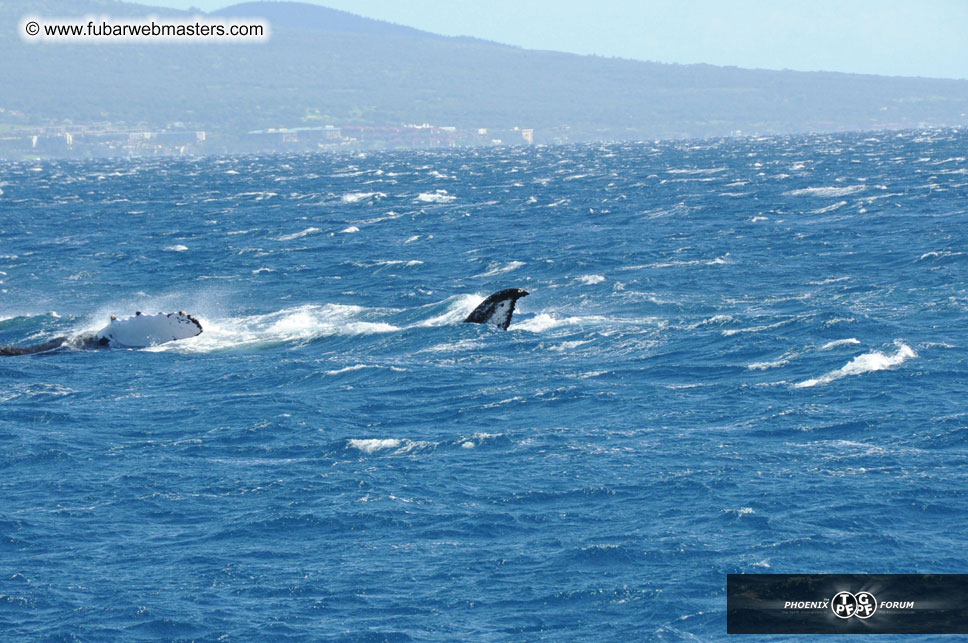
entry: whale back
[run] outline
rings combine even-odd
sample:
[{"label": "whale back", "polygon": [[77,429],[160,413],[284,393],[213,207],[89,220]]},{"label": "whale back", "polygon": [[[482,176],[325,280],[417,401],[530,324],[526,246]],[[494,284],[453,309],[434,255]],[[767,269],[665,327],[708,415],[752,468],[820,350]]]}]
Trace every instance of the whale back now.
[{"label": "whale back", "polygon": [[135,316],[124,319],[112,318],[111,322],[96,333],[97,344],[115,347],[138,348],[157,345],[172,341],[190,338],[199,335],[202,331],[201,325],[196,319],[184,312],[147,315],[138,312]]},{"label": "whale back", "polygon": [[493,294],[488,297],[472,311],[464,321],[468,323],[493,324],[505,330],[508,328],[518,299],[530,293],[521,289],[512,288],[503,290]]}]

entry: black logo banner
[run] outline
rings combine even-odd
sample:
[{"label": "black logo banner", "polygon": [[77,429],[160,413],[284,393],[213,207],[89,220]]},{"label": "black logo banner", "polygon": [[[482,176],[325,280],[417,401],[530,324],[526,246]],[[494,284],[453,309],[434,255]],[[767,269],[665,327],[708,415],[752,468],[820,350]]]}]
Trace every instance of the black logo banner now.
[{"label": "black logo banner", "polygon": [[876,574],[728,574],[727,579],[727,633],[736,634],[968,634],[968,574],[904,574],[898,575]]}]

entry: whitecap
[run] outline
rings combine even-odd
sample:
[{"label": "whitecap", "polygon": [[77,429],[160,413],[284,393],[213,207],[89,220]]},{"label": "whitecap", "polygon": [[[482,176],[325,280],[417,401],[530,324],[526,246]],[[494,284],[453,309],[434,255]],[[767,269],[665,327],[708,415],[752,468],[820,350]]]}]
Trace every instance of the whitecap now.
[{"label": "whitecap", "polygon": [[829,342],[821,346],[819,350],[824,351],[843,346],[852,345],[856,345],[861,343],[858,339],[854,338],[849,338],[847,339],[837,340]]},{"label": "whitecap", "polygon": [[554,328],[562,326],[588,324],[602,324],[614,320],[601,316],[580,316],[560,318],[550,314],[542,313],[511,326],[509,330],[521,330],[539,333]]},{"label": "whitecap", "polygon": [[484,297],[477,295],[461,295],[453,298],[451,302],[443,313],[417,323],[416,327],[432,327],[448,325],[461,322],[482,302]]},{"label": "whitecap", "polygon": [[407,369],[391,366],[372,365],[362,364],[357,364],[352,366],[348,366],[343,368],[325,371],[324,375],[331,376],[367,369],[378,369],[389,370],[395,372],[405,372]]},{"label": "whitecap", "polygon": [[728,257],[731,253],[727,253],[723,256],[708,260],[679,260],[664,262],[660,262],[651,264],[646,267],[655,268],[660,268],[679,267],[705,265],[705,266],[722,265],[729,263]]},{"label": "whitecap", "polygon": [[728,169],[725,167],[718,167],[716,168],[708,168],[706,169],[694,168],[672,169],[666,170],[667,173],[672,174],[701,175],[722,173]]},{"label": "whitecap", "polygon": [[389,333],[399,331],[399,327],[380,321],[369,321],[365,319],[372,310],[356,306],[337,304],[305,305],[266,314],[216,319],[199,317],[205,330],[199,336],[177,342],[172,342],[147,349],[151,351],[196,352],[206,352],[238,348],[243,346],[268,345],[283,343],[300,343],[324,337],[368,335]]},{"label": "whitecap", "polygon": [[729,329],[722,331],[722,336],[731,336],[743,333],[752,333],[761,332],[767,330],[773,330],[791,322],[793,319],[786,319],[772,324],[736,329]]},{"label": "whitecap", "polygon": [[416,441],[407,439],[387,438],[376,438],[372,439],[348,439],[347,446],[351,448],[355,448],[365,453],[370,454],[389,449],[396,449],[395,454],[405,454],[418,449],[437,447],[437,443],[425,441]]},{"label": "whitecap", "polygon": [[165,251],[180,252],[187,251],[188,247],[184,245],[178,244],[171,246],[165,247]]},{"label": "whitecap", "polygon": [[378,192],[352,192],[342,195],[341,201],[346,204],[351,204],[366,200],[386,198],[386,193]]},{"label": "whitecap", "polygon": [[833,277],[818,281],[808,281],[807,284],[810,285],[824,285],[846,281],[850,281],[850,276],[843,276],[839,277]]},{"label": "whitecap", "polygon": [[566,341],[561,343],[561,344],[549,347],[549,351],[560,352],[569,351],[580,346],[592,343],[593,340],[574,340],[572,341]]},{"label": "whitecap", "polygon": [[795,384],[794,388],[805,388],[825,384],[847,376],[856,375],[888,369],[900,365],[909,359],[917,357],[917,353],[909,346],[901,342],[896,342],[898,349],[892,356],[878,351],[863,354],[856,357],[842,367],[818,377]]},{"label": "whitecap", "polygon": [[517,269],[525,265],[525,262],[519,261],[512,261],[503,265],[495,263],[490,264],[487,271],[475,276],[478,277],[489,277],[507,273]]},{"label": "whitecap", "polygon": [[600,283],[605,281],[605,277],[603,275],[595,274],[591,274],[589,275],[584,275],[577,278],[580,283],[587,285],[592,285]]},{"label": "whitecap", "polygon": [[865,190],[867,186],[863,185],[852,185],[854,186],[834,187],[813,187],[798,189],[786,192],[785,195],[790,196],[828,197],[841,197],[851,195]]},{"label": "whitecap", "polygon": [[314,227],[310,227],[299,232],[281,236],[274,240],[281,241],[288,241],[304,237],[309,235],[314,234],[321,232],[319,228]]},{"label": "whitecap", "polygon": [[454,201],[458,197],[451,195],[449,195],[446,190],[437,190],[434,192],[421,193],[417,195],[416,200],[421,202],[434,203],[446,203]]},{"label": "whitecap", "polygon": [[[469,438],[461,440],[461,447],[467,449],[472,449],[482,444],[486,440],[501,437],[503,434],[498,433],[496,434],[480,432],[476,432]],[[518,400],[523,399],[518,397],[513,399]]]},{"label": "whitecap", "polygon": [[778,368],[789,364],[789,359],[779,359],[779,360],[768,362],[763,362],[751,363],[746,367],[750,370],[766,370],[774,368]]},{"label": "whitecap", "polygon": [[386,439],[349,439],[347,443],[349,447],[355,448],[366,453],[371,454],[379,450],[398,448],[402,443],[401,439],[391,438]]},{"label": "whitecap", "polygon": [[840,201],[838,202],[826,207],[817,209],[810,212],[813,214],[822,214],[832,212],[837,210],[846,205],[848,205],[848,201]]}]

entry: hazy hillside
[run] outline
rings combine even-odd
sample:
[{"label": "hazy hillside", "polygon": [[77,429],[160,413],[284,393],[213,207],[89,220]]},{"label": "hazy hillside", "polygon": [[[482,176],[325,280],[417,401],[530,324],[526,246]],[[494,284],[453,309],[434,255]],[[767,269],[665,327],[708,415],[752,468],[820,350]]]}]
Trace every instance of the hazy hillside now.
[{"label": "hazy hillside", "polygon": [[546,132],[569,126],[568,136],[574,139],[725,135],[734,131],[764,133],[961,124],[968,121],[968,81],[954,81],[725,68],[703,65],[671,65],[528,50],[473,39],[444,37],[319,7],[294,3],[248,3],[221,11],[226,15],[263,15],[273,24],[272,39],[266,44],[65,45],[24,43],[16,29],[21,17],[29,13],[44,16],[188,14],[105,0],[8,0],[0,3],[3,28],[0,40],[0,123],[47,123],[65,119],[160,126],[178,121],[225,133],[278,126],[429,123],[470,128],[534,127],[537,141]]},{"label": "hazy hillside", "polygon": [[438,38],[446,37],[409,27],[382,21],[365,18],[351,13],[298,2],[243,2],[212,12],[212,15],[230,17],[262,17],[269,21],[274,28],[295,29],[392,36],[404,36]]}]

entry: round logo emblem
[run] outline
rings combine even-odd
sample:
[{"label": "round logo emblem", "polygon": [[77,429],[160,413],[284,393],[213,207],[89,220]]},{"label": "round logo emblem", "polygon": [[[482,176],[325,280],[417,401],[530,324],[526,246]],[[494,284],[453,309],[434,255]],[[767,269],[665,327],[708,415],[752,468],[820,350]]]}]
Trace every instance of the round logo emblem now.
[{"label": "round logo emblem", "polygon": [[833,612],[838,618],[847,619],[853,617],[857,609],[857,601],[854,595],[849,592],[844,591],[836,594],[831,602],[831,608]]},{"label": "round logo emblem", "polygon": [[876,598],[871,593],[862,591],[855,594],[856,608],[855,615],[859,618],[865,619],[868,618],[874,614],[877,608]]},{"label": "round logo emblem", "polygon": [[869,592],[863,591],[853,594],[849,592],[843,591],[835,595],[831,602],[831,608],[836,617],[843,619],[847,619],[855,616],[862,619],[866,619],[872,616],[875,612],[877,608],[876,598]]}]

